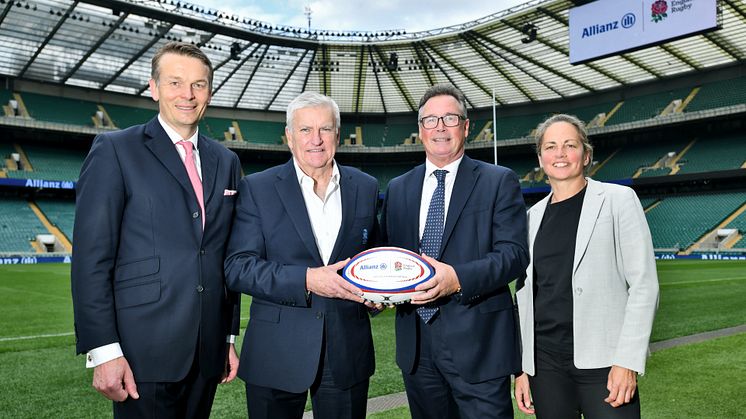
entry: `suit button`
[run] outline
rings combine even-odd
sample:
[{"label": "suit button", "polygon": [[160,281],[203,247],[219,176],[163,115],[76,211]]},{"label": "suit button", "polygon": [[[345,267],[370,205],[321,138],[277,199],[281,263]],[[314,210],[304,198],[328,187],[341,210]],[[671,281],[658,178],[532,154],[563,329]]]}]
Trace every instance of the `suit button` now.
[{"label": "suit button", "polygon": [[197,219],[199,216],[199,212],[197,211],[195,211],[192,215],[194,219]]},{"label": "suit button", "polygon": [[196,290],[199,294],[200,293],[204,291],[204,287],[202,285],[198,285],[196,288]]},{"label": "suit button", "polygon": [[323,317],[323,313],[321,312],[316,312],[316,317],[317,319],[321,319]]},{"label": "suit button", "polygon": [[582,295],[583,291],[583,289],[579,287],[578,286],[575,290],[575,291],[578,296]]},{"label": "suit button", "polygon": [[200,249],[200,254],[203,255],[207,252],[203,249]]}]

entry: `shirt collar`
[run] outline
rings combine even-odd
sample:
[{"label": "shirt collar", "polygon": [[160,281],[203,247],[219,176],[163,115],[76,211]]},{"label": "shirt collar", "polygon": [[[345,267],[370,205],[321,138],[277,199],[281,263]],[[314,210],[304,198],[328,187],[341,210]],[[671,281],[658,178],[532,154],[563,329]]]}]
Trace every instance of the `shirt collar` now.
[{"label": "shirt collar", "polygon": [[192,142],[195,150],[199,149],[198,148],[198,132],[199,128],[197,127],[194,134],[190,137],[185,139],[180,136],[177,132],[164,121],[160,114],[158,114],[158,120],[161,125],[171,141],[172,141],[174,145],[183,140],[186,140]]},{"label": "shirt collar", "polygon": [[426,179],[433,174],[434,171],[440,169],[448,171],[448,174],[455,175],[462,160],[464,155],[458,158],[458,159],[452,162],[441,168],[438,167],[428,159],[426,159],[425,166],[425,177]]},{"label": "shirt collar", "polygon": [[[297,160],[293,157],[293,163],[298,181],[302,186],[306,182],[311,182],[311,186],[314,184],[314,180],[310,176],[306,175],[303,171],[299,166]],[[333,166],[331,178],[330,183],[337,184],[340,176],[338,166],[334,160],[332,162]]]}]

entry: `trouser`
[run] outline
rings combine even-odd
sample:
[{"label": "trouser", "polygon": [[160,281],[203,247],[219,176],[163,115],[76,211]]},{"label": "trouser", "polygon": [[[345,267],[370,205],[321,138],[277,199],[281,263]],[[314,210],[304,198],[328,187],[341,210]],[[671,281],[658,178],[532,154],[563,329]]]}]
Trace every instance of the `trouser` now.
[{"label": "trouser", "polygon": [[582,414],[585,419],[640,419],[640,405],[638,390],[630,403],[615,408],[603,400],[608,397],[607,381],[610,367],[595,369],[579,369],[574,366],[573,354],[564,354],[544,351],[537,348],[536,353],[536,372],[533,377],[529,376],[530,388],[536,413],[537,419],[565,419],[580,418]]}]

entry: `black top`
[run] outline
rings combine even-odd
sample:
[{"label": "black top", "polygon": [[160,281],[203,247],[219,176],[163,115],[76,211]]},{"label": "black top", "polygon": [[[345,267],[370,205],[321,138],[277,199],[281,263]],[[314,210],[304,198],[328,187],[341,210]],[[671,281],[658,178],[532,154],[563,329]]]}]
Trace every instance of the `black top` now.
[{"label": "black top", "polygon": [[573,354],[573,312],[572,273],[577,231],[586,187],[569,199],[547,205],[535,240],[533,250],[534,260],[534,291],[535,337],[536,347],[562,353]]}]

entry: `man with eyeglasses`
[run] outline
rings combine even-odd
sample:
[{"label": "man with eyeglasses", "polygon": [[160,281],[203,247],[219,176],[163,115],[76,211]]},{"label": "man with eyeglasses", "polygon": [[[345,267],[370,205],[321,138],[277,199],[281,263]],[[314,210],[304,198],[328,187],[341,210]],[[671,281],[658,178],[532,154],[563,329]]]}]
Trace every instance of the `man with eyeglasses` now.
[{"label": "man with eyeglasses", "polygon": [[464,95],[451,85],[435,85],[426,91],[419,105],[419,134],[425,149],[426,161],[403,175],[392,180],[386,193],[381,220],[383,240],[389,244],[425,254],[425,259],[435,267],[436,276],[416,288],[421,291],[410,303],[398,306],[396,316],[397,362],[402,371],[412,417],[418,419],[513,418],[509,376],[521,369],[513,302],[508,284],[524,272],[529,260],[526,224],[526,212],[516,173],[506,168],[473,160],[463,153],[469,126]]}]

